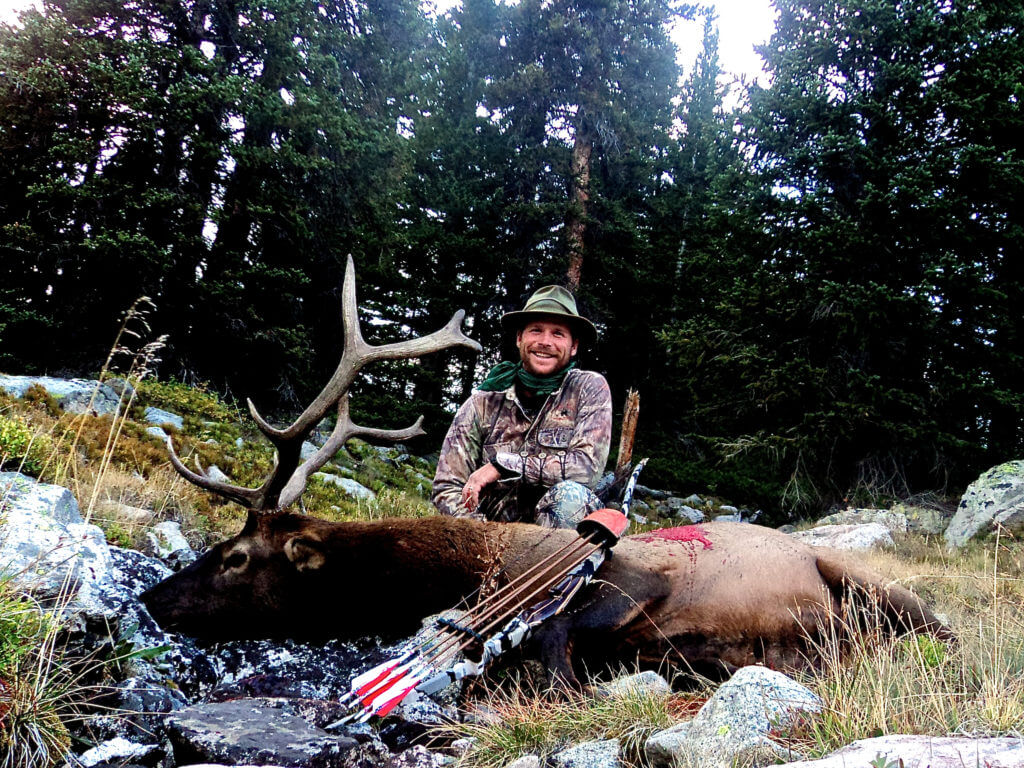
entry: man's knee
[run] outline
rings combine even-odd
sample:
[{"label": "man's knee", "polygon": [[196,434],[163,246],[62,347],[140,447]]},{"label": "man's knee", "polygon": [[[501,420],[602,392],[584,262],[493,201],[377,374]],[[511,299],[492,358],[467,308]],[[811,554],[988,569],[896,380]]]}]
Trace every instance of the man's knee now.
[{"label": "man's knee", "polygon": [[574,481],[562,481],[551,487],[538,502],[536,509],[536,523],[545,527],[558,528],[574,528],[584,517],[602,507],[600,499],[587,487]]}]

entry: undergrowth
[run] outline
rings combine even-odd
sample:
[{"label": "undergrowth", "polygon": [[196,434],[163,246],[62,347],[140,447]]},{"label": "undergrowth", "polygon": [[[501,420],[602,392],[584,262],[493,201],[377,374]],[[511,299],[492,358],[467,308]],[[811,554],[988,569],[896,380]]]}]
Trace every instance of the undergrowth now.
[{"label": "undergrowth", "polygon": [[438,731],[443,735],[472,739],[471,748],[461,758],[462,764],[486,768],[500,768],[527,754],[548,756],[575,743],[592,740],[618,739],[624,765],[638,766],[643,763],[643,746],[649,736],[674,724],[681,711],[694,711],[688,702],[704,702],[701,694],[657,694],[636,687],[616,693],[597,696],[569,695],[558,692],[538,692],[532,685],[516,682],[489,691],[477,714],[471,710],[467,722]]},{"label": "undergrowth", "polygon": [[44,768],[62,759],[71,745],[69,724],[77,717],[81,691],[55,643],[58,628],[53,619],[31,600],[14,589],[4,577],[0,582],[0,768]]}]

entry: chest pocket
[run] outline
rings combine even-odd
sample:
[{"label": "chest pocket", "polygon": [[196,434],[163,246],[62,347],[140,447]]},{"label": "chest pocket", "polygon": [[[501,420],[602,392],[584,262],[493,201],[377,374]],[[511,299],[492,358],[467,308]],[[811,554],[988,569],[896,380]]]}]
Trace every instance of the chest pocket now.
[{"label": "chest pocket", "polygon": [[546,448],[558,450],[564,450],[568,448],[573,432],[572,427],[553,427],[539,430],[537,438],[539,444]]}]

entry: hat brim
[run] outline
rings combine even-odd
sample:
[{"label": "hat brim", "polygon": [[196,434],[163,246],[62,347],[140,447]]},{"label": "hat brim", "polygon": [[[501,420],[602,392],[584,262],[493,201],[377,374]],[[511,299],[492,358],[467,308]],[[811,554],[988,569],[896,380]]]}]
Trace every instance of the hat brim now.
[{"label": "hat brim", "polygon": [[548,311],[514,311],[503,314],[500,319],[501,326],[505,331],[516,332],[523,328],[530,320],[546,319],[565,323],[571,327],[575,337],[587,345],[596,341],[598,334],[596,326],[585,318],[567,313]]}]

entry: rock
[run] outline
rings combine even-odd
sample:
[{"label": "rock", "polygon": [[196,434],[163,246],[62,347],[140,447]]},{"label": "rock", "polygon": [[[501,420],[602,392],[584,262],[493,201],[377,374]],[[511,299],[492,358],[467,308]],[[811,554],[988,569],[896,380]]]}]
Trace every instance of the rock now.
[{"label": "rock", "polygon": [[376,499],[376,494],[353,479],[332,474],[319,472],[312,475],[326,483],[330,483],[342,489],[350,497],[361,500],[372,500]]},{"label": "rock", "polygon": [[303,441],[300,448],[300,459],[303,461],[307,461],[315,454],[319,447],[308,441]]},{"label": "rock", "polygon": [[817,521],[816,526],[831,525],[844,525],[878,523],[884,526],[893,534],[906,533],[909,528],[906,515],[899,511],[879,509],[856,509],[850,508],[825,517]]},{"label": "rock", "polygon": [[733,513],[719,514],[714,517],[715,522],[743,522],[742,516],[737,512]]},{"label": "rock", "polygon": [[508,764],[505,768],[541,768],[542,763],[540,757],[536,755],[530,754],[521,757]]},{"label": "rock", "polygon": [[823,546],[843,550],[864,550],[879,546],[892,546],[894,542],[889,529],[880,523],[867,523],[863,524],[839,525],[826,525],[789,534],[794,538],[815,546]]},{"label": "rock", "polygon": [[620,764],[619,756],[620,750],[620,744],[618,738],[599,741],[583,742],[551,755],[550,763],[558,768],[617,768]]},{"label": "rock", "polygon": [[170,712],[186,708],[189,703],[183,692],[174,687],[169,687],[162,681],[155,681],[140,677],[132,677],[112,686],[104,687],[95,702],[103,711],[112,712],[117,714],[94,716],[89,721],[89,731],[92,736],[114,740],[151,742],[162,729],[163,716]]},{"label": "rock", "polygon": [[219,643],[204,656],[213,671],[215,686],[194,687],[190,679],[174,678],[193,695],[219,700],[251,696],[336,700],[347,692],[352,677],[398,654],[399,649],[394,646],[383,646],[376,638],[362,638],[355,641],[330,640],[313,643],[293,641],[247,640]]},{"label": "rock", "polygon": [[739,510],[735,506],[727,505],[723,505],[719,507],[719,512],[730,515],[739,515]]},{"label": "rock", "polygon": [[136,394],[134,386],[128,381],[119,377],[105,379],[103,383],[121,398],[123,403],[127,403],[135,398]]},{"label": "rock", "polygon": [[790,753],[769,739],[770,735],[785,730],[800,712],[820,712],[822,701],[808,689],[782,674],[762,667],[751,666],[740,669],[730,680],[723,684],[701,709],[692,722],[684,723],[651,736],[645,746],[645,753],[652,768],[668,768],[680,764],[706,767],[719,766],[727,768],[737,763],[775,761],[780,757],[785,758]]},{"label": "rock", "polygon": [[116,622],[118,605],[113,605],[108,598],[115,585],[111,573],[113,565],[104,534],[97,526],[83,523],[75,500],[70,491],[59,486],[44,484],[17,473],[0,473],[0,513],[4,520],[0,544],[0,567],[18,587],[49,603],[56,601],[66,602],[65,613],[85,612],[98,621],[108,618]]},{"label": "rock", "polygon": [[643,498],[649,501],[664,501],[669,498],[669,494],[664,491],[650,488],[638,483],[635,487],[635,496]]},{"label": "rock", "polygon": [[209,478],[217,482],[231,484],[232,482],[231,478],[225,473],[215,464],[212,464],[206,468],[206,472]]},{"label": "rock", "polygon": [[688,505],[684,499],[675,496],[671,496],[666,499],[664,503],[671,516],[688,520],[691,523],[696,523],[703,522],[705,518],[704,513]]},{"label": "rock", "polygon": [[452,762],[451,758],[439,753],[432,752],[422,745],[417,745],[384,762],[384,768],[439,768]]},{"label": "rock", "polygon": [[686,498],[682,501],[688,505],[696,507],[699,506],[704,506],[705,502],[701,497],[696,494],[692,494]]},{"label": "rock", "polygon": [[145,408],[143,416],[144,420],[148,423],[157,426],[169,426],[179,431],[183,429],[184,423],[183,417],[156,407],[150,406]]},{"label": "rock", "polygon": [[38,385],[54,398],[61,409],[69,412],[79,414],[88,412],[98,416],[117,413],[121,400],[116,392],[109,386],[98,381],[81,379],[63,379],[48,377],[14,376],[0,374],[0,388],[21,399],[32,385]]},{"label": "rock", "polygon": [[687,521],[692,524],[697,524],[705,521],[705,517],[704,513],[687,505],[682,505],[676,514],[676,517]]},{"label": "rock", "polygon": [[334,736],[310,725],[303,719],[282,709],[248,699],[198,705],[169,714],[165,721],[178,764],[200,761],[217,761],[235,765],[243,763],[288,765],[297,768],[325,768],[359,745],[353,738]]},{"label": "rock", "polygon": [[996,466],[986,472],[967,488],[956,512],[945,533],[945,541],[949,548],[960,548],[974,537],[992,534],[998,525],[1013,533],[1024,530],[1024,460],[1015,460]]},{"label": "rock", "polygon": [[146,433],[151,436],[162,442],[166,442],[169,437],[168,433],[161,427],[157,426],[152,426],[145,429]]},{"label": "rock", "polygon": [[471,751],[478,740],[472,737],[465,737],[454,740],[448,747],[450,753],[456,756],[462,756],[467,754]]},{"label": "rock", "polygon": [[657,696],[666,696],[671,693],[671,686],[662,676],[653,671],[648,670],[637,674],[618,677],[608,683],[597,686],[594,693],[600,696],[620,696],[642,694]]},{"label": "rock", "polygon": [[111,500],[101,500],[96,503],[95,513],[101,520],[121,521],[131,525],[142,526],[150,524],[155,514],[152,510],[135,507]]},{"label": "rock", "polygon": [[952,516],[945,513],[940,509],[899,503],[894,505],[892,509],[893,512],[902,514],[907,518],[908,532],[930,535],[939,535],[944,533]]},{"label": "rock", "polygon": [[850,766],[905,765],[909,767],[948,768],[963,768],[967,766],[989,766],[993,768],[1024,768],[1024,740],[1018,737],[982,738],[960,737],[936,737],[909,735],[892,735],[856,741],[821,759],[786,763],[791,768],[846,768]]},{"label": "rock", "polygon": [[182,533],[179,523],[172,521],[164,521],[152,527],[146,537],[149,554],[165,562],[174,570],[179,570],[195,561],[198,557]]},{"label": "rock", "polygon": [[123,738],[115,738],[97,745],[78,756],[79,763],[86,768],[90,768],[104,762],[111,762],[115,760],[123,761],[128,759],[141,758],[148,756],[159,750],[159,746],[152,744],[135,744]]}]

